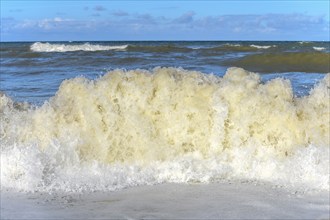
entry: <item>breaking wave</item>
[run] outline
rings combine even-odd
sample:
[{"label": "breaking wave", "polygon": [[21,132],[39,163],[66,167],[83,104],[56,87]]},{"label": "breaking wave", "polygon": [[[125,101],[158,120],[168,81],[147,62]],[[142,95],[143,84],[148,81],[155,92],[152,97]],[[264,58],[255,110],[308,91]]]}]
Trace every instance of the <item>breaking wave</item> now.
[{"label": "breaking wave", "polygon": [[54,190],[73,191],[116,190],[131,186],[169,182],[209,182],[221,179],[244,179],[270,182],[274,184],[304,190],[314,189],[321,190],[329,190],[329,178],[330,104],[329,100],[330,74],[317,84],[307,97],[295,98],[289,81],[282,79],[275,79],[262,84],[259,75],[237,68],[229,68],[223,78],[198,72],[172,68],[157,68],[152,71],[138,70],[127,71],[115,70],[96,80],[90,80],[81,77],[63,81],[56,95],[40,107],[31,107],[15,102],[4,94],[0,94],[0,109],[1,125],[0,129],[1,151],[1,188],[10,188],[27,191],[50,191]]},{"label": "breaking wave", "polygon": [[254,44],[250,45],[250,47],[254,47],[260,49],[268,49],[272,47],[277,47],[274,45],[265,45],[267,46],[253,45]]},{"label": "breaking wave", "polygon": [[73,45],[75,44],[54,44],[37,42],[33,43],[30,47],[31,50],[35,52],[63,52],[84,51],[95,51],[116,50],[124,50],[126,49],[128,45],[110,46],[100,45],[96,45],[88,43]]},{"label": "breaking wave", "polygon": [[270,45],[256,45],[252,44],[250,45],[232,44],[226,44],[215,47],[204,49],[205,50],[211,50],[227,52],[255,52],[260,50],[264,50],[272,48],[273,48],[277,47],[274,45],[268,46]]},{"label": "breaking wave", "polygon": [[181,45],[179,46],[174,44],[154,45],[123,45],[111,46],[95,44],[86,43],[82,44],[69,44],[47,43],[37,42],[30,45],[30,50],[34,52],[62,52],[85,51],[95,51],[118,50],[125,50],[143,52],[188,52],[196,50],[207,51],[212,51],[235,52],[250,52],[272,48],[277,47],[274,45],[263,45],[265,46],[251,44],[253,45],[228,44],[221,44],[217,46],[207,47],[194,47],[188,46],[186,47]]},{"label": "breaking wave", "polygon": [[313,47],[313,49],[317,51],[322,51],[327,49],[324,47]]},{"label": "breaking wave", "polygon": [[[189,52],[196,52],[196,51],[204,53],[215,52],[233,53],[238,52],[288,52],[292,51],[299,52],[328,51],[327,47],[322,46],[314,46],[318,44],[306,43],[298,43],[300,44],[292,43],[281,44],[275,45],[263,45],[243,43],[227,43],[219,42],[218,44],[214,41],[212,45],[206,45],[202,46],[198,45],[182,44],[184,43],[178,44],[177,42],[169,43],[163,42],[165,43],[151,44],[147,45],[142,42],[126,42],[121,45],[106,45],[109,43],[97,44],[97,42],[91,43],[64,43],[50,43],[36,42],[29,46],[31,52],[60,52],[89,51],[102,51],[113,50],[122,51],[145,52],[155,53],[182,52],[182,53]],[[1,49],[1,51],[5,51],[5,49]]]}]

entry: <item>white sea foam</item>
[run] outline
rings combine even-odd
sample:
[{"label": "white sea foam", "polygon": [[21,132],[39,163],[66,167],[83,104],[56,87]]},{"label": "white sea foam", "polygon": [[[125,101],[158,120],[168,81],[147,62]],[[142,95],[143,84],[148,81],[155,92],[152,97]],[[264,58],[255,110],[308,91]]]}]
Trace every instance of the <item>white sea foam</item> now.
[{"label": "white sea foam", "polygon": [[35,109],[17,108],[13,101],[5,95],[0,96],[1,183],[1,187],[29,191],[50,191],[54,190],[73,191],[113,190],[131,186],[169,182],[207,182],[230,178],[266,181],[286,187],[302,190],[316,189],[329,190],[329,170],[330,112],[329,93],[330,73],[305,97],[294,99],[290,82],[282,79],[274,79],[262,85],[259,75],[236,68],[230,68],[223,78],[182,69],[166,68],[158,68],[150,72],[140,70],[124,71],[119,70],[113,71],[94,81],[83,78],[76,78],[64,81],[55,96],[42,106]]},{"label": "white sea foam", "polygon": [[126,49],[128,45],[109,46],[101,45],[96,45],[88,43],[74,45],[68,44],[56,44],[36,42],[30,46],[30,49],[35,52],[63,52],[82,51],[95,51],[114,50],[124,50]]},{"label": "white sea foam", "polygon": [[322,51],[326,49],[325,47],[313,47],[314,50],[318,51]]},{"label": "white sea foam", "polygon": [[254,47],[260,49],[268,49],[272,47],[277,47],[275,45],[271,45],[265,46],[256,45],[252,44],[251,46],[250,44],[250,47]]}]

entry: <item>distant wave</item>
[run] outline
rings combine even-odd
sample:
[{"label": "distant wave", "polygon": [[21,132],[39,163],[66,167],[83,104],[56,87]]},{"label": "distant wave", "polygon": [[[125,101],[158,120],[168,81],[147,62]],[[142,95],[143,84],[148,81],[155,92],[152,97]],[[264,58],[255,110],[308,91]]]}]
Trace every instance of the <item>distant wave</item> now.
[{"label": "distant wave", "polygon": [[208,49],[214,50],[228,52],[232,52],[230,51],[237,52],[252,52],[260,50],[261,50],[269,49],[277,46],[273,45],[263,45],[265,46],[259,45],[253,45],[255,44],[250,45],[232,44],[223,44],[225,45],[220,45],[216,47],[210,48]]},{"label": "distant wave", "polygon": [[108,46],[100,45],[96,45],[88,43],[72,45],[70,44],[56,44],[46,43],[36,42],[30,46],[30,49],[35,52],[62,52],[83,51],[95,51],[116,50],[124,50],[126,49],[128,45]]},{"label": "distant wave", "polygon": [[274,45],[269,45],[265,46],[255,45],[251,44],[253,45],[250,45],[250,47],[254,47],[260,49],[268,49],[272,47],[277,47]]},{"label": "distant wave", "polygon": [[188,52],[193,50],[193,48],[186,47],[182,46],[178,46],[170,44],[166,44],[162,45],[129,45],[127,49],[130,51],[149,52]]},{"label": "distant wave", "polygon": [[141,52],[160,53],[177,52],[181,53],[192,52],[192,51],[204,53],[222,52],[226,53],[237,52],[257,52],[264,51],[281,52],[286,51],[292,49],[298,49],[300,52],[307,51],[326,51],[327,48],[322,46],[313,46],[316,44],[310,45],[313,43],[305,42],[298,42],[299,44],[298,48],[294,45],[288,45],[284,47],[280,45],[261,45],[257,44],[237,43],[220,43],[217,45],[204,46],[180,45],[173,43],[158,44],[152,45],[136,44],[133,42],[129,44],[117,45],[106,45],[86,43],[82,44],[64,43],[49,43],[35,42],[30,47],[31,52],[62,52],[85,51],[104,51],[109,50],[126,51]]},{"label": "distant wave", "polygon": [[314,50],[318,51],[322,51],[326,49],[325,47],[313,47]]},{"label": "distant wave", "polygon": [[127,48],[128,51],[132,51],[153,52],[184,52],[197,51],[208,52],[212,51],[235,52],[250,52],[257,51],[261,49],[268,49],[277,46],[271,45],[264,45],[266,46],[254,45],[228,44],[224,44],[216,46],[207,47],[193,46],[180,46],[169,44],[166,44],[162,45],[150,45],[146,46],[142,45],[129,45]]},{"label": "distant wave", "polygon": [[312,42],[308,41],[301,41],[297,43],[301,44],[312,44]]}]

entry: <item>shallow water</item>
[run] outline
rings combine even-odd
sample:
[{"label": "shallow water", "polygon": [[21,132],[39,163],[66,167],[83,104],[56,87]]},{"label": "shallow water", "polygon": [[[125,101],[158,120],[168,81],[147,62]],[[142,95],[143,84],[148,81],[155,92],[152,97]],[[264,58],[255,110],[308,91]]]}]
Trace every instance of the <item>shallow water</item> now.
[{"label": "shallow water", "polygon": [[329,219],[329,196],[327,192],[318,193],[311,195],[289,193],[282,189],[278,188],[274,188],[265,184],[226,182],[227,183],[201,184],[166,184],[154,186],[142,186],[115,192],[101,193],[97,192],[82,194],[65,194],[61,193],[45,194],[38,193],[32,194],[27,194],[8,192],[4,192],[2,195],[1,217],[5,219],[106,219],[144,219],[148,218],[159,219],[253,219]]}]

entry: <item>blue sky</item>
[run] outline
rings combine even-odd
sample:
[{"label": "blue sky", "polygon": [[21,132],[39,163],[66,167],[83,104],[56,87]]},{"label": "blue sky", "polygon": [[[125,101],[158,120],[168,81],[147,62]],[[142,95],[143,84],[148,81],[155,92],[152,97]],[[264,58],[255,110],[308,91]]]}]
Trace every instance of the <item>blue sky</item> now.
[{"label": "blue sky", "polygon": [[58,0],[32,1],[1,0],[1,41],[66,41],[85,40],[89,41],[96,40],[324,40],[329,41],[329,0],[321,0],[299,1],[295,0],[287,1],[282,0],[272,1],[250,1],[246,0],[220,1],[137,1],[62,1]]}]

